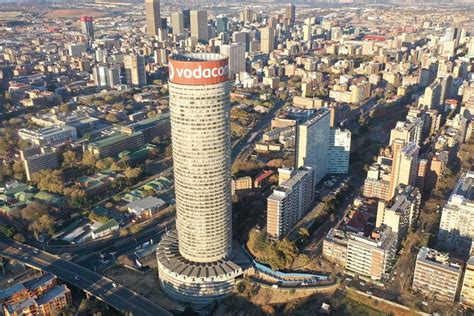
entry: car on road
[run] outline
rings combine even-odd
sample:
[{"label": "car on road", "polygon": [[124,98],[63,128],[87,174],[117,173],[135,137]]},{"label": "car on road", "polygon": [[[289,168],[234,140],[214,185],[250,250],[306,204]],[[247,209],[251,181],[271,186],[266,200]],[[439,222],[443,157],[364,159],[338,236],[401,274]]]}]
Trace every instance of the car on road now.
[{"label": "car on road", "polygon": [[77,275],[73,278],[77,281],[81,280],[80,279],[79,275]]},{"label": "car on road", "polygon": [[37,250],[36,248],[34,251],[34,254],[38,254],[39,252],[38,248]]},{"label": "car on road", "polygon": [[23,255],[23,260],[28,260],[29,258],[26,254],[24,257]]},{"label": "car on road", "polygon": [[359,284],[362,286],[365,286],[365,283],[361,281]]},{"label": "car on road", "polygon": [[370,291],[366,291],[366,295],[367,294],[371,296],[374,294]]},{"label": "car on road", "polygon": [[117,286],[117,284],[116,283],[112,283],[112,287],[116,288]]}]

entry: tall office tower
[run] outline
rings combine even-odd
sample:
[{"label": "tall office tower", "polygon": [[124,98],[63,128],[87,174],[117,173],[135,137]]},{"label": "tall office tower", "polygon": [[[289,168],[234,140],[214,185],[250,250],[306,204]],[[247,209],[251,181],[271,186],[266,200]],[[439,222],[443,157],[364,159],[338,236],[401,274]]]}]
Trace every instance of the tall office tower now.
[{"label": "tall office tower", "polygon": [[398,139],[402,140],[406,143],[411,142],[421,145],[424,124],[422,118],[417,118],[411,121],[397,121],[395,128],[392,129],[390,135],[390,140],[389,145],[392,145],[395,140]]},{"label": "tall office tower", "polygon": [[418,172],[418,161],[419,147],[416,143],[410,142],[407,143],[399,139],[395,139],[392,145],[393,157],[390,184],[390,199],[394,197],[397,189],[401,184],[415,186]]},{"label": "tall office tower", "polygon": [[327,173],[327,169],[328,155],[330,143],[330,112],[325,109],[320,109],[316,114],[305,122],[298,125],[297,132],[296,168],[306,166],[315,168],[315,185],[320,182]]},{"label": "tall office tower", "polygon": [[267,54],[271,53],[274,49],[274,40],[275,42],[274,35],[274,29],[270,27],[265,27],[260,29],[261,35],[261,50],[262,52]]},{"label": "tall office tower", "polygon": [[296,15],[295,5],[291,3],[287,5],[285,13],[287,21],[288,21],[290,25],[295,23],[295,19]]},{"label": "tall office tower", "polygon": [[232,35],[232,42],[237,43],[241,43],[245,44],[245,50],[248,51],[249,51],[249,47],[250,37],[248,32],[240,31],[242,32],[234,32]]},{"label": "tall office tower", "polygon": [[88,16],[87,16],[83,16],[80,18],[81,24],[81,28],[82,34],[86,35],[89,45],[91,44],[91,43],[94,39],[93,18]]},{"label": "tall office tower", "polygon": [[171,21],[173,34],[179,35],[180,34],[184,34],[184,26],[183,13],[181,12],[174,12],[171,17]]},{"label": "tall office tower", "polygon": [[169,87],[176,200],[176,230],[164,236],[157,249],[158,272],[161,286],[166,293],[176,300],[197,304],[206,304],[232,292],[235,279],[243,270],[229,259],[232,250],[231,181],[230,166],[231,162],[230,113],[230,83],[228,79],[228,60],[219,54],[196,53],[191,54],[172,56],[169,61]]},{"label": "tall office tower", "polygon": [[332,128],[330,132],[330,142],[328,154],[327,172],[334,174],[343,174],[348,173],[349,165],[349,161],[351,145],[351,132],[348,130],[343,130],[339,128]]},{"label": "tall office tower", "polygon": [[191,32],[191,36],[199,41],[203,41],[207,42],[209,39],[209,33],[207,15],[207,11],[203,10],[193,10],[190,12]]},{"label": "tall office tower", "polygon": [[158,0],[145,0],[145,8],[146,18],[147,30],[147,34],[151,36],[156,36],[158,35],[161,24],[160,13],[160,1]]},{"label": "tall office tower", "polygon": [[228,17],[224,15],[220,15],[216,17],[216,23],[217,33],[227,33],[228,31]]},{"label": "tall office tower", "polygon": [[306,42],[311,41],[312,37],[312,26],[310,25],[304,25],[303,28],[303,40]]},{"label": "tall office tower", "polygon": [[246,6],[241,14],[241,20],[243,20],[245,22],[252,22],[252,11],[250,7],[251,6]]},{"label": "tall office tower", "polygon": [[235,75],[241,72],[245,72],[246,70],[245,48],[245,44],[241,43],[232,43],[228,45],[222,45],[220,48],[220,53],[224,56],[229,58],[229,76],[233,80]]},{"label": "tall office tower", "polygon": [[183,18],[183,25],[185,29],[189,30],[190,28],[190,10],[188,9],[184,9],[182,10]]},{"label": "tall office tower", "polygon": [[124,66],[127,85],[135,87],[141,87],[146,85],[145,59],[143,55],[133,54],[132,55],[128,55],[124,57]]},{"label": "tall office tower", "polygon": [[113,88],[120,84],[120,67],[110,67],[106,65],[99,65],[93,68],[93,77],[95,86],[101,89],[106,88]]},{"label": "tall office tower", "polygon": [[443,209],[442,212],[438,236],[438,243],[445,248],[454,250],[461,255],[472,253],[474,235],[474,231],[472,228],[474,224],[474,171],[469,171],[460,178],[449,198],[448,202]]}]

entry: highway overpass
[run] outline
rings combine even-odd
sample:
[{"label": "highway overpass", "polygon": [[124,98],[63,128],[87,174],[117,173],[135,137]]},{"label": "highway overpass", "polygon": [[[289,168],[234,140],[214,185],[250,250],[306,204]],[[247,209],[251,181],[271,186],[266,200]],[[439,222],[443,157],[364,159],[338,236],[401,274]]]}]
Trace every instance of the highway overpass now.
[{"label": "highway overpass", "polygon": [[147,315],[155,316],[168,315],[172,314],[143,297],[127,288],[115,283],[110,279],[100,275],[72,262],[64,260],[56,256],[38,249],[15,241],[9,238],[0,235],[0,255],[9,258],[19,261],[33,268],[51,273],[66,282],[81,289],[119,311],[125,314],[138,316]]}]

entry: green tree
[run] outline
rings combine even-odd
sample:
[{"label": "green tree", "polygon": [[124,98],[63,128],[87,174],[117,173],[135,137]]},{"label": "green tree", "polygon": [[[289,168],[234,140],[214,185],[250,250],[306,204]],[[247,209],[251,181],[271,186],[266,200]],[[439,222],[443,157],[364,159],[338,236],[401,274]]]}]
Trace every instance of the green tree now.
[{"label": "green tree", "polygon": [[90,168],[94,168],[97,162],[97,158],[93,152],[88,150],[84,152],[83,157],[81,162],[83,166]]},{"label": "green tree", "polygon": [[142,172],[141,168],[135,168],[127,167],[124,172],[125,177],[126,177],[129,179],[134,180],[138,178],[141,174]]},{"label": "green tree", "polygon": [[119,121],[118,116],[114,113],[108,113],[105,117],[106,120],[110,122],[115,123]]},{"label": "green tree", "polygon": [[25,170],[23,162],[19,161],[15,161],[13,165],[14,176],[15,178],[16,179],[21,181],[25,179]]},{"label": "green tree", "polygon": [[70,150],[68,150],[63,153],[63,167],[72,167],[76,165],[77,160],[77,156],[75,152]]},{"label": "green tree", "polygon": [[47,214],[43,214],[45,215],[42,215],[37,219],[32,222],[29,226],[29,230],[37,237],[41,234],[47,232],[51,237],[54,233],[54,222],[53,218],[49,215]]}]

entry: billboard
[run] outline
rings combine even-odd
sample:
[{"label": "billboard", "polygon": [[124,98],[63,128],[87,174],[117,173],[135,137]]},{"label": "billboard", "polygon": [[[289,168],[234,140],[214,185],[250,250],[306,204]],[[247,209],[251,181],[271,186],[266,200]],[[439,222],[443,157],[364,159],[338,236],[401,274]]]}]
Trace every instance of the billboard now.
[{"label": "billboard", "polygon": [[190,60],[180,60],[170,59],[169,64],[169,81],[176,84],[191,85],[205,85],[221,83],[227,81],[229,77],[228,58],[224,58],[217,60],[202,60],[198,61]]}]

